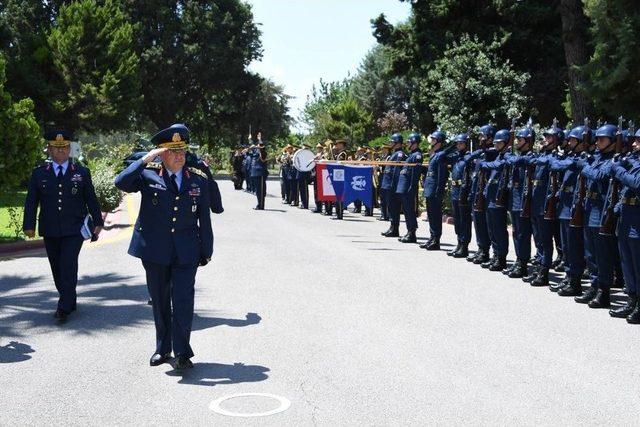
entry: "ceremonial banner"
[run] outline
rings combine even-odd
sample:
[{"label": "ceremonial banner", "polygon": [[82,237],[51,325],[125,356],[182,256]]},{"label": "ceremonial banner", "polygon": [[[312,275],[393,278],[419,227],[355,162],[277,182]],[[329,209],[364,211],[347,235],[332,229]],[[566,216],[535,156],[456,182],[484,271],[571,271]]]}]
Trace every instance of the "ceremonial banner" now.
[{"label": "ceremonial banner", "polygon": [[318,180],[318,192],[321,201],[332,201],[341,200],[346,206],[356,200],[361,200],[364,205],[368,207],[373,207],[373,167],[369,166],[334,164],[317,164],[316,176]]}]

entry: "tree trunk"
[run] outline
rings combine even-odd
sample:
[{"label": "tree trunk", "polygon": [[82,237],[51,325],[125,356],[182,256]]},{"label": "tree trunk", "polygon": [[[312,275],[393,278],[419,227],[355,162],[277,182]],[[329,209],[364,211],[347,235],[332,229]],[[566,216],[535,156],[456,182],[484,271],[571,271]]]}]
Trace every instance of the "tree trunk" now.
[{"label": "tree trunk", "polygon": [[591,101],[582,89],[584,81],[584,76],[578,68],[587,63],[589,59],[589,49],[587,43],[587,28],[589,23],[583,12],[582,0],[561,0],[559,7],[562,23],[562,34],[565,53],[565,57],[568,73],[568,80],[571,105],[571,115],[575,125],[581,124],[586,117],[593,114],[593,106]]}]

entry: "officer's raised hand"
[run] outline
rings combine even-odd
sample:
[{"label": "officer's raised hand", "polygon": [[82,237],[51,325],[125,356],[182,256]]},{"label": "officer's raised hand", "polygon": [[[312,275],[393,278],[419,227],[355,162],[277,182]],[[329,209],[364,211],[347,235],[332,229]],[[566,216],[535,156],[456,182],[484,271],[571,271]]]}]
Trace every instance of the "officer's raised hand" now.
[{"label": "officer's raised hand", "polygon": [[149,152],[142,158],[142,162],[146,164],[155,160],[158,156],[168,150],[166,149],[168,148],[155,148]]}]

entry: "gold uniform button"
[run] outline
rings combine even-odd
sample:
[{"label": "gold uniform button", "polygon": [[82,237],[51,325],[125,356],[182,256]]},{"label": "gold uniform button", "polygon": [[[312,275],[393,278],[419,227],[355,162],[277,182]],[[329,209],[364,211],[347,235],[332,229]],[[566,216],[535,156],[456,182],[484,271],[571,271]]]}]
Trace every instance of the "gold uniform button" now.
[{"label": "gold uniform button", "polygon": [[59,184],[59,187],[62,188],[62,184]]},{"label": "gold uniform button", "polygon": [[177,211],[178,209],[178,207],[174,207],[174,211]]},{"label": "gold uniform button", "polygon": [[171,229],[171,232],[174,233],[175,231],[175,229]]},{"label": "gold uniform button", "polygon": [[175,200],[179,200],[179,196],[177,196],[176,195]]},{"label": "gold uniform button", "polygon": [[176,222],[176,218],[175,217],[171,219],[173,220],[171,221]]}]

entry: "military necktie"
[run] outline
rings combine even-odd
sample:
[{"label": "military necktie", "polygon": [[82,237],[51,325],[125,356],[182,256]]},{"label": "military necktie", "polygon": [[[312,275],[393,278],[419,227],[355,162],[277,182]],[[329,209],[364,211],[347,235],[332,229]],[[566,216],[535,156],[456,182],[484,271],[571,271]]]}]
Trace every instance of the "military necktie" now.
[{"label": "military necktie", "polygon": [[58,167],[58,171],[57,176],[58,180],[61,180],[63,176],[63,168],[60,164]]},{"label": "military necktie", "polygon": [[172,174],[171,177],[171,181],[174,192],[177,193],[179,192],[179,190],[176,179],[177,179],[176,175],[174,174]]}]

